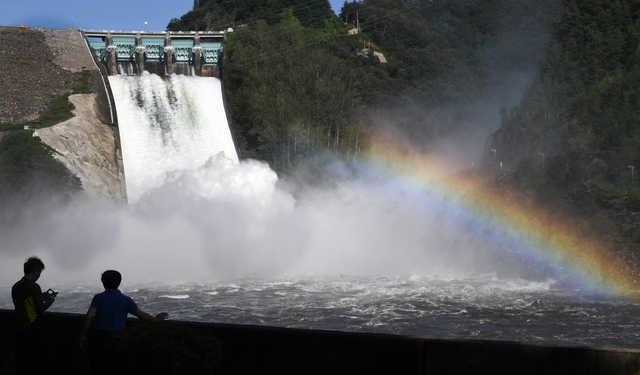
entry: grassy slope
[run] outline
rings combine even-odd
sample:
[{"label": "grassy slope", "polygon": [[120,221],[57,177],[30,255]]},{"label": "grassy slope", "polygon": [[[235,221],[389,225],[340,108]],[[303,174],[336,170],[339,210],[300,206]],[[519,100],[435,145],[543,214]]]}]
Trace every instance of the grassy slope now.
[{"label": "grassy slope", "polygon": [[53,151],[33,136],[33,132],[26,130],[4,132],[0,144],[0,203],[3,207],[0,211],[0,226],[18,222],[21,216],[32,214],[35,207],[41,204],[49,204],[67,200],[74,193],[81,190],[81,184],[78,178],[71,174],[65,166],[53,158]]}]

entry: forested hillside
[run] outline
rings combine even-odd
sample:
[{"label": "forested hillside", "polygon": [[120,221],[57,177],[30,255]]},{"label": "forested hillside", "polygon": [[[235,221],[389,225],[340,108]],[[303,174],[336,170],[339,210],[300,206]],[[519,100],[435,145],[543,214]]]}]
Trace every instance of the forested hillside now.
[{"label": "forested hillside", "polygon": [[389,82],[393,80],[385,67],[375,64],[370,57],[356,55],[360,47],[360,37],[347,35],[347,27],[332,12],[327,1],[265,1],[265,7],[254,7],[242,2],[209,1],[194,11],[170,23],[169,29],[216,28],[234,27],[235,31],[228,36],[224,53],[224,83],[235,139],[242,156],[259,158],[270,162],[273,167],[281,171],[294,166],[297,160],[314,153],[321,148],[353,152],[360,146],[357,111],[367,103],[372,82]]},{"label": "forested hillside", "polygon": [[296,18],[305,26],[312,27],[324,27],[325,23],[334,21],[334,17],[328,1],[308,0],[239,0],[235,1],[221,0],[204,0],[199,2],[199,7],[181,17],[171,20],[168,26],[168,30],[221,30],[230,27],[234,28],[244,24],[251,24],[258,20],[263,20],[270,24],[278,23],[281,19],[282,12],[286,9],[292,9]]},{"label": "forested hillside", "polygon": [[477,0],[428,1],[399,2],[406,5],[398,7],[398,1],[382,0],[368,0],[363,2],[346,4],[342,11],[341,18],[354,25],[357,17],[363,29],[393,60],[399,76],[406,82],[404,89],[411,92],[411,96],[422,104],[430,105],[469,100],[481,93],[484,88],[495,83],[501,76],[517,71],[525,71],[536,65],[538,54],[544,46],[548,28],[557,11],[556,0],[531,1],[527,0],[493,1]]},{"label": "forested hillside", "polygon": [[499,161],[504,162],[503,181],[531,192],[551,206],[567,209],[584,219],[584,225],[607,235],[621,247],[633,250],[640,242],[640,180],[637,169],[640,164],[640,4],[635,1],[617,1],[599,0],[577,1],[565,0],[561,21],[556,26],[541,69],[519,106],[504,114],[502,128],[492,136],[488,164],[494,169]]},{"label": "forested hillside", "polygon": [[[265,1],[255,8],[243,2],[212,0],[169,24],[171,30],[235,28],[225,47],[224,80],[233,125],[242,155],[268,160],[278,170],[286,169],[322,147],[349,153],[362,149],[363,133],[373,125],[397,129],[427,150],[443,138],[454,136],[463,142],[472,137],[478,153],[483,149],[477,143],[498,125],[500,108],[516,104],[525,83],[534,70],[536,56],[542,51],[548,25],[553,17],[552,0],[538,1],[527,0],[490,2],[465,0],[400,2],[393,0],[371,0],[346,5],[339,17],[331,14],[327,1]],[[370,55],[373,50],[383,52],[389,63],[381,64]],[[347,30],[360,25],[360,34],[348,35]]]}]

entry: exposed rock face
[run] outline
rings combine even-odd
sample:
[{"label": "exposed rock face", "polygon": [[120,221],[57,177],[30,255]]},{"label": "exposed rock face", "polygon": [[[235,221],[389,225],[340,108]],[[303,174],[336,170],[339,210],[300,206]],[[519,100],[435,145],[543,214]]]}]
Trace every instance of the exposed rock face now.
[{"label": "exposed rock face", "polygon": [[64,122],[47,128],[39,129],[37,133],[41,140],[57,152],[55,158],[62,162],[70,171],[80,178],[84,189],[88,193],[95,196],[108,197],[117,201],[124,197],[123,178],[121,172],[119,156],[114,129],[98,119],[96,94],[77,94],[68,97],[75,107],[73,118]]},{"label": "exposed rock face", "polygon": [[47,107],[51,98],[69,92],[76,85],[78,77],[73,71],[64,69],[54,63],[54,56],[46,44],[44,32],[37,30],[12,27],[0,27],[0,87],[2,91],[0,95],[0,123],[17,123],[36,120]]}]

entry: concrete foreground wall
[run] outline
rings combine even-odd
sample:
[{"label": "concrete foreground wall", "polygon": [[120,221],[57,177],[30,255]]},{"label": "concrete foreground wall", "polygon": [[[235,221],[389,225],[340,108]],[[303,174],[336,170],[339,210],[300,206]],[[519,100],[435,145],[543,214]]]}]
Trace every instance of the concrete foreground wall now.
[{"label": "concrete foreground wall", "polygon": [[[148,323],[131,320],[127,329],[131,334],[130,343],[121,358],[125,361],[123,373],[136,372],[160,374],[432,374],[640,374],[640,352],[592,349],[581,347],[556,347],[532,346],[507,342],[448,340],[438,340],[386,335],[349,333],[207,323],[172,322]],[[68,374],[88,374],[86,355],[76,345],[84,317],[76,314],[47,314],[45,325],[48,335],[46,360],[48,370]],[[0,310],[0,354],[0,374],[13,374],[14,345],[14,325],[13,312]]]}]

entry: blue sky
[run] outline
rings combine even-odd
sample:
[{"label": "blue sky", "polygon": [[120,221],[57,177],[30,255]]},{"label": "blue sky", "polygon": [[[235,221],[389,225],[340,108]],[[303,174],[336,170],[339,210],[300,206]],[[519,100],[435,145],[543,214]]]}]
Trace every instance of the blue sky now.
[{"label": "blue sky", "polygon": [[[118,0],[100,1],[78,0],[0,0],[0,25],[9,26],[25,25],[32,26],[55,28],[64,28],[69,27],[91,29],[129,30],[164,30],[170,18],[181,16],[193,7],[193,0]],[[337,13],[341,7],[344,0],[330,0],[332,6]]]}]

